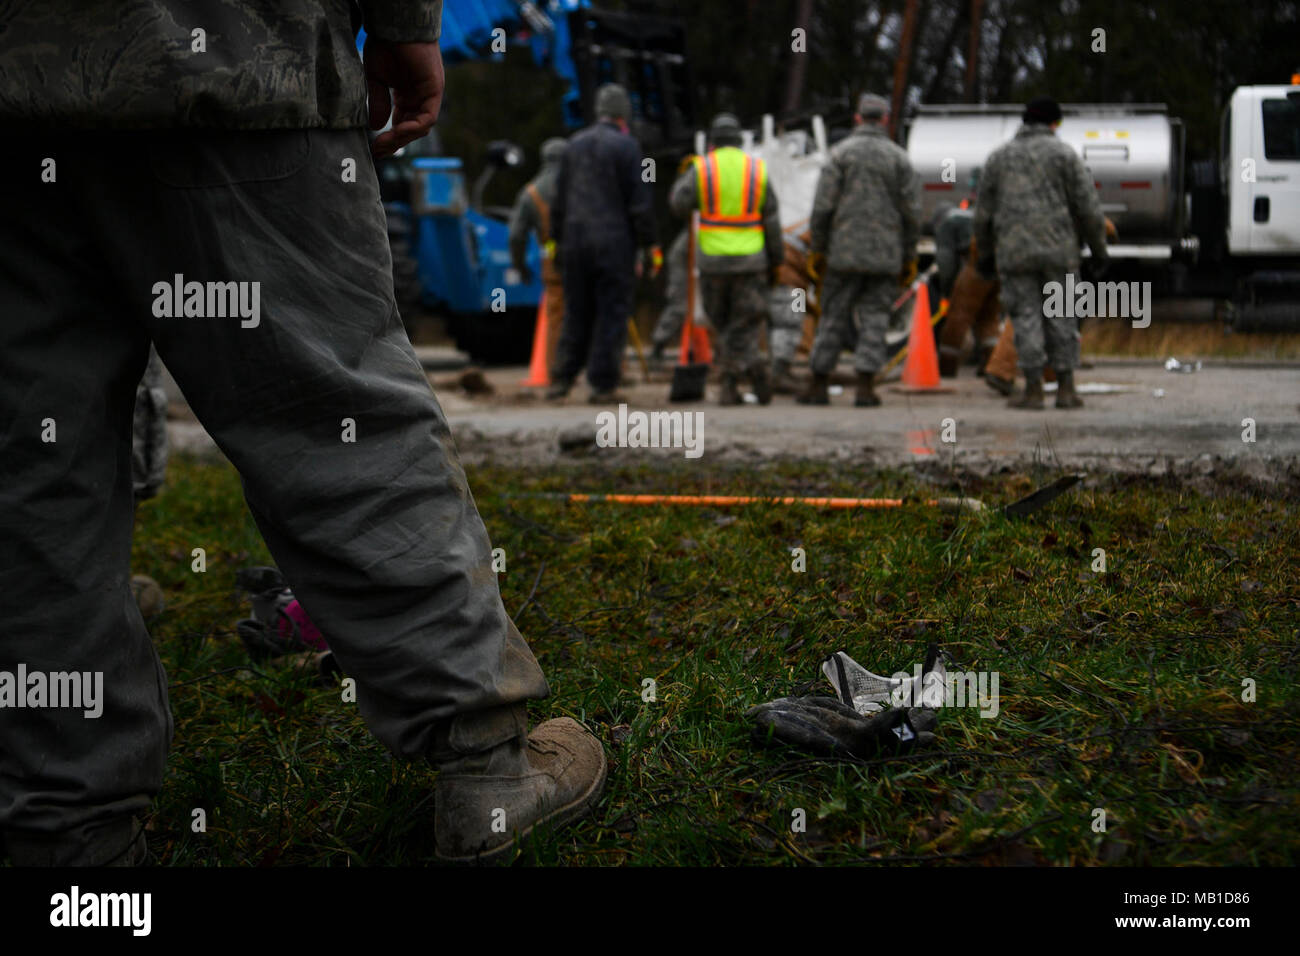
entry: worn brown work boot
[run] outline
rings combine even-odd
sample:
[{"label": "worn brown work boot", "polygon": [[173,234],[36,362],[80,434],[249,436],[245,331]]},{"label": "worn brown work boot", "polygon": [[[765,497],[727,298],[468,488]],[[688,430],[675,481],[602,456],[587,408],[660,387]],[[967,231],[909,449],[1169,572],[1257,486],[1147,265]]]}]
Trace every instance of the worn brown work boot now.
[{"label": "worn brown work boot", "polygon": [[721,380],[718,401],[719,406],[733,406],[741,404],[742,400],[738,391],[735,377],[731,375],[724,375]]},{"label": "worn brown work boot", "polygon": [[1008,402],[1008,406],[1012,408],[1035,410],[1040,410],[1044,408],[1044,396],[1041,370],[1025,370],[1026,382],[1024,392],[1020,395],[1013,398]]},{"label": "worn brown work boot", "polygon": [[1077,393],[1074,382],[1072,370],[1056,370],[1058,389],[1055,404],[1057,408],[1070,409],[1082,407],[1084,403]]},{"label": "worn brown work boot", "polygon": [[[435,786],[435,823],[436,857],[451,862],[494,862],[507,858],[517,839],[523,842],[538,825],[561,826],[588,814],[600,799],[608,770],[604,750],[599,740],[571,718],[557,718],[540,724],[527,736],[514,732],[527,725],[523,705],[489,712],[477,723],[470,714],[455,718],[440,750],[431,759],[441,768]],[[490,740],[500,741],[488,749],[445,760],[446,753],[473,749]]]},{"label": "worn brown work boot", "polygon": [[810,405],[829,405],[829,375],[813,373],[806,390],[796,397],[796,403]]},{"label": "worn brown work boot", "polygon": [[756,363],[749,371],[750,380],[755,394],[760,405],[770,405],[773,394],[773,390],[770,372],[768,366],[764,363]]},{"label": "worn brown work boot", "polygon": [[614,389],[608,389],[606,390],[593,390],[588,398],[588,404],[593,405],[625,404],[627,400],[623,394]]},{"label": "worn brown work boot", "polygon": [[858,372],[854,403],[855,407],[875,407],[881,405],[881,400],[874,390],[874,373],[866,373]]},{"label": "worn brown work boot", "polygon": [[938,364],[940,376],[946,378],[952,378],[957,376],[960,356],[959,353],[946,351],[941,347],[938,359]]}]

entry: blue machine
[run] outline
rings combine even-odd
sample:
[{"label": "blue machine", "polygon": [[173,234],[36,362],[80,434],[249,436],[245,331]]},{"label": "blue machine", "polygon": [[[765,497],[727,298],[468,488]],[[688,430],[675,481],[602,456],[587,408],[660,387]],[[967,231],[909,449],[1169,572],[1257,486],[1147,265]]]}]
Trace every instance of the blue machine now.
[{"label": "blue machine", "polygon": [[[479,362],[527,361],[535,313],[543,292],[539,278],[523,284],[510,262],[507,221],[483,209],[477,200],[492,169],[469,186],[460,158],[411,154],[429,145],[422,140],[380,165],[399,302],[406,306],[417,304],[442,313],[457,344]],[[445,64],[503,59],[502,42],[529,45],[536,63],[563,78],[567,87],[562,106],[566,125],[571,131],[587,123],[596,86],[615,80],[629,87],[634,109],[633,127],[647,152],[673,143],[687,144],[694,127],[686,69],[684,28],[677,22],[642,15],[602,12],[591,9],[590,0],[444,0],[440,46]],[[488,147],[492,168],[522,163],[522,149],[500,141]],[[534,277],[541,276],[541,255],[534,236],[530,237],[527,260]],[[364,50],[364,30],[357,37],[358,50]]]}]

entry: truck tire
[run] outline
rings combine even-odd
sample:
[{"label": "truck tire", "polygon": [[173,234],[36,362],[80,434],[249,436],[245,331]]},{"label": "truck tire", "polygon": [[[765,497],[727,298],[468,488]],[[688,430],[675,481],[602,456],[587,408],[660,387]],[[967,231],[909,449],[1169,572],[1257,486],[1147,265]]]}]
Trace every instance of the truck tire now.
[{"label": "truck tire", "polygon": [[384,203],[393,270],[394,292],[399,311],[412,314],[421,307],[421,291],[418,266],[412,247],[409,208],[403,203]]}]

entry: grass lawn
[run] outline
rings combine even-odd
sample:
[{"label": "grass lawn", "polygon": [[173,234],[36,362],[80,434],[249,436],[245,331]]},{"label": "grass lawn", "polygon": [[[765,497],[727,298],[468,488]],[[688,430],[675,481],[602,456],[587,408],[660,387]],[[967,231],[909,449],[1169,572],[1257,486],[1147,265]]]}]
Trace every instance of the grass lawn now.
[{"label": "grass lawn", "polygon": [[[494,544],[507,552],[502,595],[549,677],[553,697],[532,707],[533,720],[571,714],[604,739],[611,762],[606,797],[593,819],[562,832],[541,834],[519,854],[521,863],[682,865],[925,862],[968,864],[1295,864],[1300,861],[1300,695],[1296,673],[1300,658],[1300,494],[1233,488],[1211,498],[1164,480],[1096,479],[1021,522],[994,512],[953,517],[919,506],[865,513],[763,505],[724,510],[582,505],[506,495],[558,490],[930,496],[937,490],[907,475],[832,465],[694,466],[680,463],[632,468],[474,468],[469,476]],[[423,865],[432,859],[432,769],[395,760],[367,733],[354,705],[289,666],[250,666],[233,624],[249,613],[233,590],[237,568],[270,562],[231,468],[174,459],[163,494],[139,510],[133,568],[160,580],[169,606],[151,627],[169,675],[176,732],[167,778],[149,825],[151,847],[163,864]],[[825,760],[753,743],[742,714],[752,704],[797,692],[829,693],[819,661],[839,648],[878,673],[912,669],[931,641],[942,643],[962,670],[999,672],[1000,713],[987,720],[974,709],[942,710],[933,749],[866,762]],[[1054,476],[1045,472],[980,480],[949,490],[1004,504]],[[207,573],[190,571],[190,550],[206,547]],[[207,832],[191,832],[193,808],[207,812]],[[791,570],[795,547],[806,551],[806,572]],[[795,809],[805,810],[806,830],[791,832]],[[1106,572],[1092,571],[1096,548],[1105,549]],[[656,700],[642,701],[645,679],[655,681]],[[1254,680],[1255,702],[1242,701],[1245,679]],[[1095,832],[1096,809],[1105,810],[1106,831]]]}]

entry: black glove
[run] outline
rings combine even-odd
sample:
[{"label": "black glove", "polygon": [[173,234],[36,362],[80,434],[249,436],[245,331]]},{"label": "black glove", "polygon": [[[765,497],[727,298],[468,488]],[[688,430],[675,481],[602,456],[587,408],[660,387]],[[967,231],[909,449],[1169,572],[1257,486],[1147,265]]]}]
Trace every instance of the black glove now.
[{"label": "black glove", "polygon": [[1090,265],[1089,270],[1093,279],[1098,280],[1102,279],[1110,270],[1111,262],[1109,255],[1101,256],[1094,255],[1089,259]]},{"label": "black glove", "polygon": [[934,710],[917,708],[894,708],[869,717],[861,716],[852,708],[830,697],[807,696],[798,698],[782,698],[750,708],[745,715],[754,725],[754,736],[760,743],[776,740],[819,755],[866,758],[885,753],[904,753],[933,742],[937,715]]},{"label": "black glove", "polygon": [[995,256],[980,254],[976,261],[975,268],[980,277],[986,281],[995,281],[997,277]]}]

